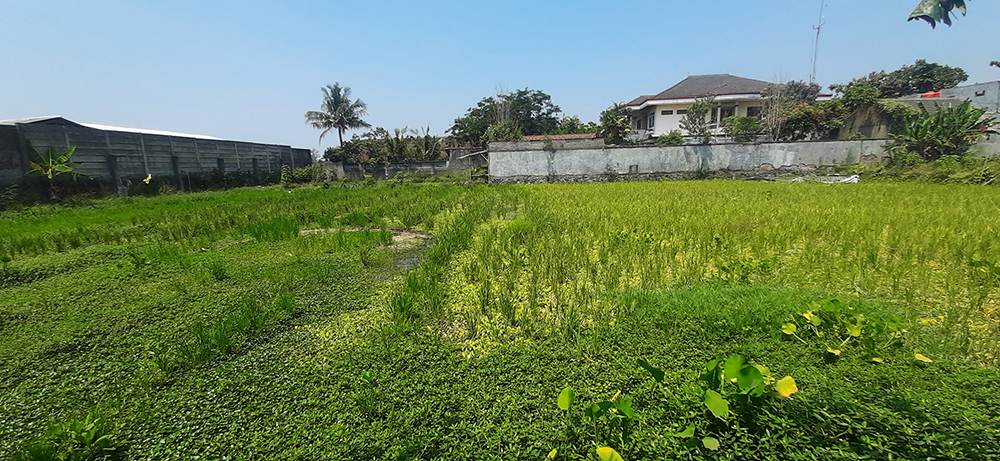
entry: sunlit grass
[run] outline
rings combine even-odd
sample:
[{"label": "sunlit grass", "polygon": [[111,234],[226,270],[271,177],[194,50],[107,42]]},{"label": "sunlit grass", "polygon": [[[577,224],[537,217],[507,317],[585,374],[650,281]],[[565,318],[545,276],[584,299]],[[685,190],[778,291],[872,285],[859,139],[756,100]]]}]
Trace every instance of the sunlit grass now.
[{"label": "sunlit grass", "polygon": [[491,339],[558,334],[571,338],[594,324],[614,322],[622,313],[614,297],[621,291],[670,289],[712,282],[764,285],[820,290],[860,299],[874,299],[904,304],[911,319],[942,316],[955,345],[975,336],[968,352],[990,362],[995,359],[996,289],[980,297],[983,280],[970,264],[978,258],[993,263],[1000,261],[1000,196],[994,189],[972,186],[886,183],[842,185],[714,181],[530,186],[522,211],[479,224],[468,250],[458,256],[448,277],[448,331],[460,339]]}]

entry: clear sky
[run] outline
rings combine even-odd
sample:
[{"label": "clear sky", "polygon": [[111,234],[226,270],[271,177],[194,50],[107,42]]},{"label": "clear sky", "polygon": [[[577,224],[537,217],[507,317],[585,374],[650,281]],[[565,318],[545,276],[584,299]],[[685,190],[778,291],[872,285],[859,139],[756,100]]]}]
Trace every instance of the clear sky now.
[{"label": "clear sky", "polygon": [[[691,74],[726,73],[769,81],[808,79],[820,0],[584,1],[304,1],[22,1],[0,0],[4,20],[0,32],[0,119],[58,114],[79,121],[204,134],[225,138],[317,148],[318,131],[304,124],[303,113],[320,107],[322,85],[341,82],[368,104],[367,122],[382,127],[427,127],[439,134],[484,96],[491,95],[499,83],[509,89],[529,87],[547,92],[566,114],[593,121],[608,104],[658,92]],[[933,30],[925,22],[905,22],[918,0],[827,0],[818,59],[818,82],[826,86],[881,69],[892,70],[921,58],[966,69],[972,82],[1000,80],[1000,69],[987,66],[1000,55],[992,44],[1000,26],[1000,1],[969,0],[969,16]],[[336,133],[324,139],[323,147],[336,143]]]}]

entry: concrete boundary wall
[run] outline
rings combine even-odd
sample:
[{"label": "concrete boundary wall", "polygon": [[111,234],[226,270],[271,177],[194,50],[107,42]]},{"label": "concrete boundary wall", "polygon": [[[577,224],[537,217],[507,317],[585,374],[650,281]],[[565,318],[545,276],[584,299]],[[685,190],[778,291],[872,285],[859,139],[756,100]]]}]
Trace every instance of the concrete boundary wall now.
[{"label": "concrete boundary wall", "polygon": [[706,171],[805,170],[845,163],[880,161],[886,157],[883,146],[887,140],[855,140],[785,143],[697,145],[669,146],[606,147],[592,140],[582,143],[552,141],[550,146],[543,141],[523,141],[490,143],[489,180],[499,182],[533,182],[543,179],[599,180],[610,174],[650,177]]}]

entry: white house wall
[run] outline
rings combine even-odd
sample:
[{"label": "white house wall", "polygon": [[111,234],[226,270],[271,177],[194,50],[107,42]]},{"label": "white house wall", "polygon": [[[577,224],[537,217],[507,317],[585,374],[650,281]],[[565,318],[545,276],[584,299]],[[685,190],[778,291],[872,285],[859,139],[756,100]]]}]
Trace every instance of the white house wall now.
[{"label": "white house wall", "polygon": [[[684,115],[677,115],[677,110],[685,110],[690,106],[690,102],[681,104],[673,104],[659,105],[642,110],[637,112],[641,114],[650,109],[654,109],[655,118],[653,132],[653,136],[657,136],[668,133],[674,130],[680,130],[682,133],[687,134],[680,126],[680,122]],[[737,103],[735,115],[747,116],[747,107],[761,107],[764,102],[760,99],[749,99],[737,101],[721,101],[720,106],[728,106],[732,104]],[[673,111],[671,115],[662,115],[665,110]],[[635,120],[633,118],[632,127],[635,128]],[[712,110],[718,110],[717,106]]]}]

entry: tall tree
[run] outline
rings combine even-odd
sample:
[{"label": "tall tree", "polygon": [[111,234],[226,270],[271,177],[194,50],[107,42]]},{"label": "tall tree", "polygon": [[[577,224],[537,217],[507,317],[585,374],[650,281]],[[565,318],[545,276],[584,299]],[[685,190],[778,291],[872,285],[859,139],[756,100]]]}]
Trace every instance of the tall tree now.
[{"label": "tall tree", "polygon": [[332,85],[328,85],[322,89],[324,96],[320,111],[308,111],[305,115],[306,122],[315,128],[323,130],[320,135],[320,142],[330,130],[336,129],[339,137],[339,144],[343,145],[343,136],[346,131],[353,129],[368,128],[370,124],[360,118],[367,114],[366,105],[361,99],[350,101],[351,91],[350,87],[342,87],[339,82]]},{"label": "tall tree", "polygon": [[884,71],[872,72],[868,76],[852,79],[849,83],[830,85],[830,88],[840,93],[846,93],[848,89],[864,86],[874,87],[878,89],[882,97],[889,98],[897,97],[954,87],[968,79],[968,75],[963,69],[935,63],[929,63],[921,58],[912,65],[905,65],[899,69],[888,73]]},{"label": "tall tree", "polygon": [[967,12],[964,0],[922,0],[909,16],[908,21],[917,20],[917,19],[927,21],[934,29],[937,22],[942,22],[950,27],[952,10],[958,10],[964,16]]},{"label": "tall tree", "polygon": [[561,109],[551,101],[551,96],[541,91],[525,88],[512,92],[498,91],[496,95],[483,98],[475,107],[469,108],[465,115],[456,119],[448,131],[461,142],[471,144],[481,144],[488,129],[497,125],[510,132],[517,131],[526,135],[555,133],[559,129]]}]

